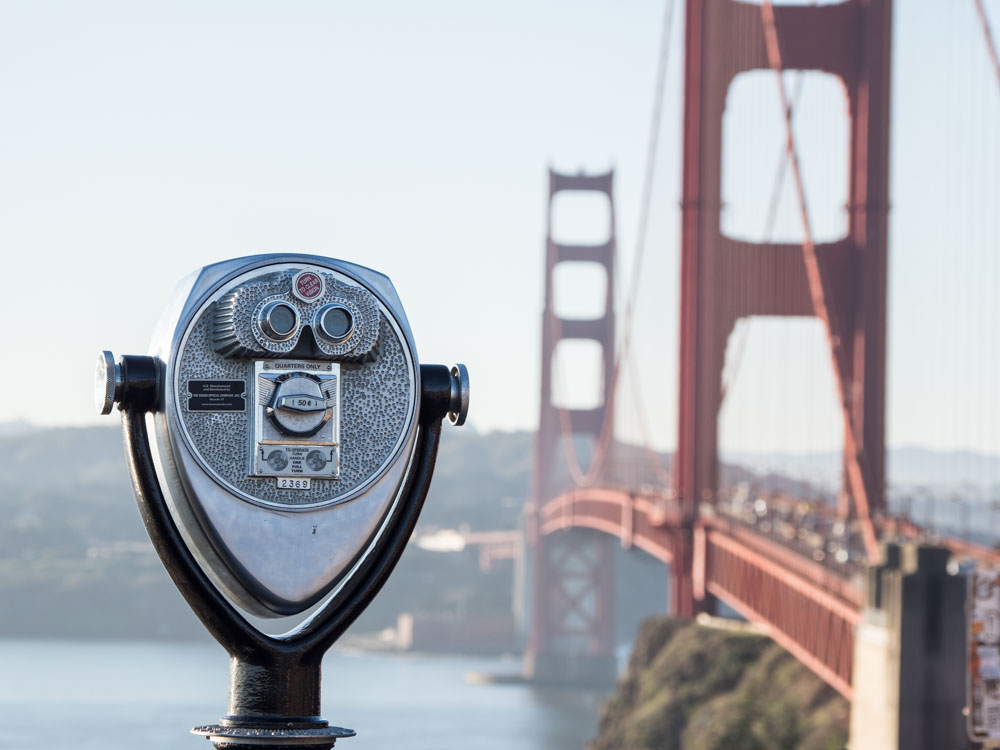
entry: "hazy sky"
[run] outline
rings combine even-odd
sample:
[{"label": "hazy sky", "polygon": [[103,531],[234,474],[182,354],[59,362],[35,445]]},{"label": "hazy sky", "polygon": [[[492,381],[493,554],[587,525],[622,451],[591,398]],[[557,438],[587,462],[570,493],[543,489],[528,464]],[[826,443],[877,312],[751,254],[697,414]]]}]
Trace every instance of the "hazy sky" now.
[{"label": "hazy sky", "polygon": [[[286,250],[334,256],[377,268],[392,277],[408,312],[422,362],[466,361],[474,383],[470,423],[483,430],[531,428],[536,421],[547,165],[567,170],[615,168],[622,282],[631,263],[663,1],[477,2],[58,2],[0,2],[0,242],[7,284],[0,311],[7,326],[0,421],[21,418],[44,424],[93,423],[92,364],[99,349],[142,354],[173,285],[197,266],[239,255]],[[1000,451],[999,287],[1000,89],[990,70],[971,1],[897,0],[895,53],[889,379],[889,442]],[[721,441],[728,450],[819,449],[837,446],[839,429],[822,331],[813,320],[752,322],[739,372],[722,415]],[[660,161],[636,337],[645,408],[660,446],[673,446],[676,421],[677,289],[682,3],[678,0]],[[781,144],[774,78],[759,72],[733,87],[729,109],[747,113],[749,125],[727,129],[726,231],[758,236]],[[837,82],[810,77],[805,86],[798,129],[818,232],[837,234],[844,222],[844,104]],[[556,221],[569,234],[601,231],[589,208],[567,205]],[[792,193],[785,191],[778,236],[798,236]],[[563,365],[570,388],[587,389],[591,377]],[[630,404],[621,403],[624,435],[634,429]],[[986,4],[1000,28],[1000,0]]]}]

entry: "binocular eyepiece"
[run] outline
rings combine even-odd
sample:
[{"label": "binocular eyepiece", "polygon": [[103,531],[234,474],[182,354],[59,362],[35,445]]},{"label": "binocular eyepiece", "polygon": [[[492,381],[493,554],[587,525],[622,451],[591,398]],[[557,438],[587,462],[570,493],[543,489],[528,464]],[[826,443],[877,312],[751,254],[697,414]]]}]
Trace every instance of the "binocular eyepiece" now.
[{"label": "binocular eyepiece", "polygon": [[[248,637],[259,649],[272,650],[273,669],[293,669],[273,654],[286,653],[293,642],[326,629],[335,637],[357,616],[391,570],[415,522],[431,477],[442,418],[461,426],[469,408],[469,380],[465,366],[420,365],[406,315],[389,278],[364,267],[326,258],[298,255],[264,255],[223,262],[200,269],[181,284],[160,322],[149,355],[115,357],[105,350],[98,358],[95,389],[98,412],[108,414],[116,402],[122,409],[134,486],[144,520],[165,565],[196,612],[236,659]],[[248,708],[244,699],[231,693],[230,716],[314,716],[318,713],[318,684],[313,714],[288,706],[279,698]],[[236,608],[263,619],[309,614],[301,628],[282,639],[253,633]],[[214,741],[236,747],[236,737],[206,732]]]}]

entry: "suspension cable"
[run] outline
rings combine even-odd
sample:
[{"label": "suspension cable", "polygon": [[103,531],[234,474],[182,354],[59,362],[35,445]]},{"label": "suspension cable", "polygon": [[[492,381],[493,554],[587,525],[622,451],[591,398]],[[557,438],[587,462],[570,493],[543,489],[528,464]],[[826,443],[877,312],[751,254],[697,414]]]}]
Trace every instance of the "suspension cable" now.
[{"label": "suspension cable", "polygon": [[988,17],[987,18],[983,0],[975,0],[977,12],[983,31],[986,43],[988,53],[991,59],[997,80],[998,86],[1000,86],[1000,55],[998,55],[997,45],[992,33]]},{"label": "suspension cable", "polygon": [[[790,113],[789,100],[785,86],[780,46],[776,28],[774,10],[771,0],[762,0],[761,10],[768,60],[776,78],[784,117],[786,134],[786,150],[789,156],[799,205],[804,237],[802,247],[807,279],[814,312],[825,324],[831,344],[834,338],[814,242],[813,235]],[[879,558],[878,546],[870,513],[870,506],[865,479],[864,458],[858,448],[851,413],[844,398],[845,390],[834,345],[830,347],[833,358],[833,370],[841,397],[845,421],[844,434],[848,480],[857,509],[863,539],[868,559],[874,561]]]},{"label": "suspension cable", "polygon": [[[630,350],[632,323],[644,257],[656,167],[673,23],[675,0],[667,0],[663,17],[647,148],[635,250],[629,288],[623,313],[622,340],[615,353],[610,384],[606,384],[606,391],[614,397],[623,363]],[[591,485],[600,475],[613,438],[615,413],[613,408],[606,409],[604,422],[587,471],[583,471],[573,442],[571,418],[568,410],[559,407],[559,413],[563,446],[572,479],[579,486]],[[559,318],[553,315],[554,340],[559,340]]]}]

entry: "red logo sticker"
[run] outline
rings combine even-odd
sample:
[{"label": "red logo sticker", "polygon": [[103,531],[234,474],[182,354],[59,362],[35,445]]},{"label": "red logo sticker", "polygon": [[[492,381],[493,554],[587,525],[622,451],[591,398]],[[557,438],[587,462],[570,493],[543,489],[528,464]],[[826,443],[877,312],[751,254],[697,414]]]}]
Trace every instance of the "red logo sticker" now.
[{"label": "red logo sticker", "polygon": [[315,300],[323,294],[324,288],[324,283],[321,277],[316,273],[309,271],[302,271],[295,276],[292,287],[294,295],[306,302]]}]

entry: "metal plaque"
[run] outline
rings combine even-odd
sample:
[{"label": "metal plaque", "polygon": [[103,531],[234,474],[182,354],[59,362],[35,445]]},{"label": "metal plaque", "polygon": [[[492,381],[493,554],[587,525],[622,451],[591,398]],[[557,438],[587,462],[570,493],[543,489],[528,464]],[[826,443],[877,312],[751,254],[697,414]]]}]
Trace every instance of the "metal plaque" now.
[{"label": "metal plaque", "polygon": [[243,380],[189,380],[188,385],[188,392],[189,396],[187,407],[189,411],[245,411],[246,407],[245,395],[247,386]]},{"label": "metal plaque", "polygon": [[277,485],[280,489],[286,489],[309,490],[311,487],[311,480],[307,477],[279,477],[276,479]]}]

